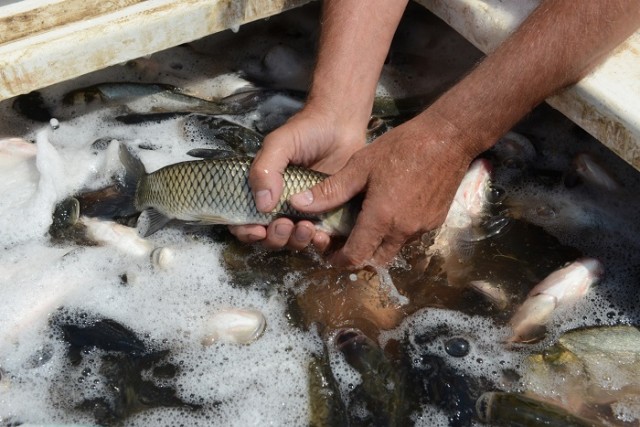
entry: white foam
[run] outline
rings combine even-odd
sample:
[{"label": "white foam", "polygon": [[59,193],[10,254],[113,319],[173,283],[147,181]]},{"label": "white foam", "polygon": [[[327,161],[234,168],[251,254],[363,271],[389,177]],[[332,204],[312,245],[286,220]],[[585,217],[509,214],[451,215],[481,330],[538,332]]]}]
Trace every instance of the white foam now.
[{"label": "white foam", "polygon": [[[432,308],[426,308],[406,318],[399,327],[391,331],[384,331],[379,338],[383,346],[390,340],[402,340],[405,335],[409,336],[413,353],[413,360],[419,360],[420,354],[426,353],[443,358],[447,364],[458,372],[467,374],[473,378],[486,378],[498,384],[504,383],[503,374],[506,368],[514,368],[520,364],[523,356],[517,352],[513,352],[507,349],[505,343],[509,333],[509,329],[496,324],[489,318],[478,316],[470,316],[451,310]],[[463,357],[454,357],[448,354],[445,349],[445,340],[455,337],[464,338],[469,344],[469,353]],[[416,343],[415,338],[423,334],[435,334],[434,341]]]}]

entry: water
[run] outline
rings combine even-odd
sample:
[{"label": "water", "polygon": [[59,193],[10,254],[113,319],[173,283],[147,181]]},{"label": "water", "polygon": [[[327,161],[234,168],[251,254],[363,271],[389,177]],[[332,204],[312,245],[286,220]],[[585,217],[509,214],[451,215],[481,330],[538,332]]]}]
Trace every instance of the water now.
[{"label": "water", "polygon": [[[349,364],[335,342],[338,332],[354,327],[385,348],[385,358],[377,366],[393,378],[415,408],[397,417],[422,425],[478,425],[473,402],[485,390],[526,390],[520,380],[526,355],[544,348],[564,331],[583,326],[638,322],[636,285],[640,277],[637,215],[640,174],[547,106],[540,107],[514,129],[532,142],[529,149],[495,148],[484,155],[493,163],[496,192],[495,215],[507,222],[480,229],[480,234],[462,234],[454,245],[456,257],[427,256],[431,235],[407,246],[395,266],[387,272],[330,270],[314,252],[270,252],[234,241],[222,227],[169,226],[148,238],[154,247],[170,247],[175,257],[167,269],[153,267],[147,256],[134,256],[112,246],[81,246],[70,240],[53,243],[48,233],[54,206],[68,196],[110,185],[122,171],[112,140],[127,144],[151,170],[190,158],[184,153],[207,142],[191,133],[185,139],[179,118],[128,125],[113,119],[128,113],[120,106],[65,106],[59,102],[67,91],[106,81],[159,81],[179,86],[204,97],[219,97],[251,84],[244,77],[282,88],[299,89],[307,85],[317,27],[317,4],[303,9],[198,41],[190,48],[180,47],[125,65],[117,66],[42,90],[44,103],[60,124],[54,130],[46,116],[41,122],[29,120],[13,109],[14,100],[3,101],[0,135],[37,140],[37,155],[15,163],[16,157],[3,158],[2,200],[0,204],[0,301],[0,419],[4,423],[59,423],[157,425],[308,425],[310,405],[308,366],[312,356],[325,355],[353,425],[375,424],[373,379]],[[443,91],[478,60],[480,53],[416,5],[403,21],[378,92],[398,97]],[[606,276],[576,307],[553,317],[543,342],[509,348],[503,343],[509,334],[508,319],[532,287],[552,271],[581,256],[595,257],[605,265]],[[208,318],[228,307],[259,310],[268,320],[265,333],[247,346],[221,342],[203,346]],[[584,151],[600,160],[624,186],[612,192],[575,176],[571,160]],[[105,337],[111,348],[69,344],[68,326],[87,327],[107,318],[124,328],[124,338]],[[502,309],[473,290],[469,283],[479,280],[498,284],[507,296]],[[628,420],[640,412],[632,396],[614,409]],[[266,117],[263,110],[233,118],[258,128]],[[446,349],[452,338],[468,342],[467,354],[452,356]],[[358,350],[355,357],[366,363],[379,359],[375,350]],[[138,353],[112,346],[137,342]],[[291,73],[282,73],[283,54],[291,61]],[[120,389],[132,391],[135,397],[125,398]]]}]

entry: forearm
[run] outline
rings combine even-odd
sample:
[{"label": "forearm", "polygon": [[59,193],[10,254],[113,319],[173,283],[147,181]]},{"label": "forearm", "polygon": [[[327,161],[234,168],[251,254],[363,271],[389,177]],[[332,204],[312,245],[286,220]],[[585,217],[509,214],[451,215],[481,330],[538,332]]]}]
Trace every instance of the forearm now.
[{"label": "forearm", "polygon": [[629,36],[640,24],[640,3],[636,0],[593,0],[577,2],[566,0],[544,0],[515,33],[511,36],[458,84],[442,96],[430,109],[449,122],[461,132],[472,157],[488,148],[534,107],[555,92],[578,81],[611,50]]},{"label": "forearm", "polygon": [[340,115],[345,120],[353,120],[357,123],[364,123],[368,121],[379,76],[397,26],[409,0],[324,0],[321,34],[318,56],[309,98],[309,102]]}]

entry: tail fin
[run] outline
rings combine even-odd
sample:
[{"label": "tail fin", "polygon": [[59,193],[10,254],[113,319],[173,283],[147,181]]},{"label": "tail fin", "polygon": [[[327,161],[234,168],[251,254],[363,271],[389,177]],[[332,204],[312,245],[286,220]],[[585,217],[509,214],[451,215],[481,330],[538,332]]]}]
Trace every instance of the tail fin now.
[{"label": "tail fin", "polygon": [[128,189],[132,190],[134,195],[139,181],[146,173],[145,167],[141,161],[133,155],[125,145],[120,144],[119,156],[121,161],[125,168],[125,173],[123,181],[123,186]]},{"label": "tail fin", "polygon": [[81,194],[76,196],[80,203],[80,211],[82,215],[92,217],[107,218],[112,220],[116,220],[130,217],[139,214],[139,210],[135,207],[136,191],[140,178],[146,174],[144,166],[140,160],[135,157],[124,145],[120,144],[119,153],[119,157],[125,168],[125,172],[123,177],[119,183],[99,190]]}]

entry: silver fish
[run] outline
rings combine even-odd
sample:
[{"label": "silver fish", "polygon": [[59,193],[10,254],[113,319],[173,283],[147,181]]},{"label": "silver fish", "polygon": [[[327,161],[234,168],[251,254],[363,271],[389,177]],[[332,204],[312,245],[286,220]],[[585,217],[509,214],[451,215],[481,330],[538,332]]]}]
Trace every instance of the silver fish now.
[{"label": "silver fish", "polygon": [[124,145],[120,150],[120,156],[126,170],[125,179],[125,191],[131,194],[136,211],[149,210],[150,225],[146,235],[152,234],[173,218],[195,224],[225,224],[229,225],[256,224],[266,225],[276,218],[285,216],[295,219],[306,219],[315,222],[318,228],[335,235],[347,235],[353,226],[358,205],[352,202],[334,210],[318,215],[304,214],[292,208],[288,201],[291,195],[309,188],[323,180],[328,175],[297,166],[289,166],[284,173],[284,190],[282,196],[275,209],[268,213],[259,212],[256,208],[248,180],[248,176],[252,158],[240,156],[229,151],[218,151],[218,157],[169,165],[148,175],[141,161],[133,156]]},{"label": "silver fish", "polygon": [[[640,395],[640,331],[637,325],[601,325],[571,330],[562,334],[554,344],[529,355],[523,363],[523,376],[521,381],[525,386],[524,393],[540,394],[544,399],[551,400],[574,414],[591,419],[600,420],[606,425],[638,425],[638,414],[633,410]],[[612,423],[611,414],[622,414],[624,406],[631,410],[624,424],[619,417]]]},{"label": "silver fish", "polygon": [[[232,112],[230,106],[216,100],[210,100],[197,97],[179,88],[166,84],[115,82],[107,82],[74,90],[66,94],[63,99],[64,105],[81,105],[92,104],[115,105],[126,104],[128,109],[135,113],[145,114],[149,113],[184,112],[197,112],[205,114],[227,114]],[[143,105],[135,104],[139,99]]]},{"label": "silver fish", "polygon": [[571,307],[587,294],[591,286],[603,276],[603,266],[598,260],[591,258],[581,258],[565,267],[555,271],[534,287],[529,293],[525,301],[514,314],[509,322],[514,334],[509,338],[509,342],[533,342],[540,338],[545,325],[557,309]]},{"label": "silver fish", "polygon": [[588,420],[572,414],[561,407],[534,397],[516,393],[496,392],[487,392],[478,399],[476,406],[476,410],[481,421],[494,425],[517,426],[540,426],[565,427],[569,426],[576,427],[588,427],[601,426],[599,422]]}]

